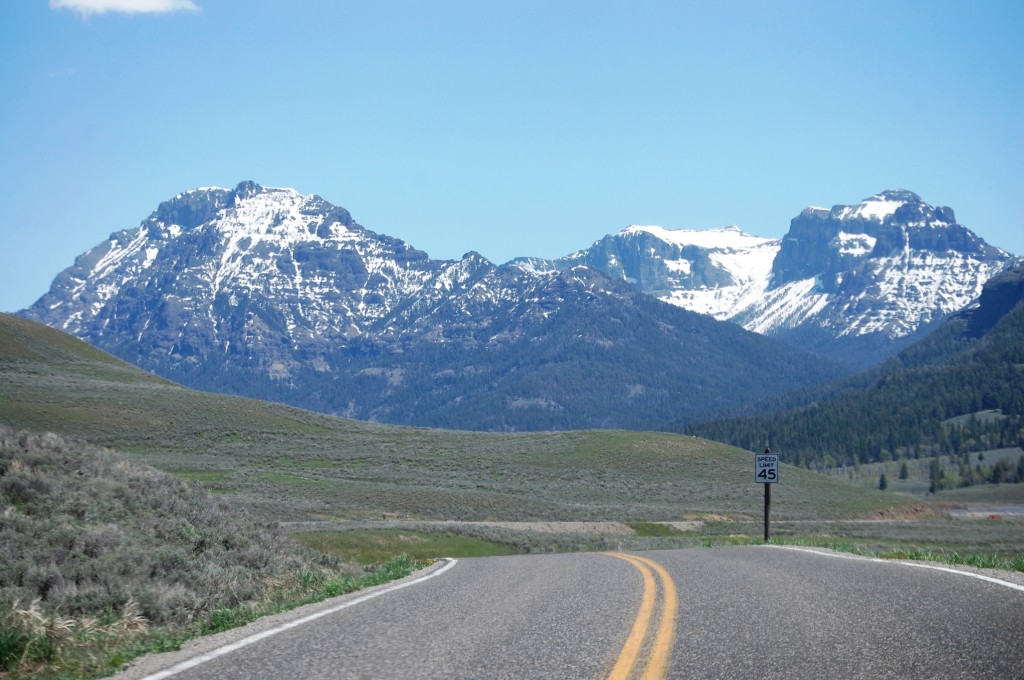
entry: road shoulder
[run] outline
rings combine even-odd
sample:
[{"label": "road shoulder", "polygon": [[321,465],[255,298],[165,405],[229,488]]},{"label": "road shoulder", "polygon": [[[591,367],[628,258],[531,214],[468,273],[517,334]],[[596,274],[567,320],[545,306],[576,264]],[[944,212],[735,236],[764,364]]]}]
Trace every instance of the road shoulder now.
[{"label": "road shoulder", "polygon": [[336,609],[348,606],[355,601],[369,598],[410,585],[414,582],[433,576],[437,572],[449,566],[453,561],[442,559],[401,579],[299,607],[289,611],[263,617],[244,626],[188,641],[177,651],[151,654],[132,660],[125,669],[112,676],[118,680],[141,680],[164,672],[192,659],[212,654],[223,648],[238,644],[249,638],[269,633],[275,629]]}]

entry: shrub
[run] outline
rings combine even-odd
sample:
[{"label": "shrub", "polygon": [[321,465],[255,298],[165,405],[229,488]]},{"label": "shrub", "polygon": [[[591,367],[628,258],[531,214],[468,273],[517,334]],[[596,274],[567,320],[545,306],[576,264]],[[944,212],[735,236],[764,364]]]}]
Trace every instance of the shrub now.
[{"label": "shrub", "polygon": [[[355,575],[358,568],[304,549],[280,529],[226,506],[194,485],[107,451],[49,434],[17,433],[0,425],[0,641],[0,670],[30,673],[35,669],[60,666],[76,653],[92,659],[98,651],[141,635],[151,623],[179,630],[205,621],[244,620],[266,602],[306,598],[326,581]],[[295,575],[301,571],[313,575],[301,582]]]}]

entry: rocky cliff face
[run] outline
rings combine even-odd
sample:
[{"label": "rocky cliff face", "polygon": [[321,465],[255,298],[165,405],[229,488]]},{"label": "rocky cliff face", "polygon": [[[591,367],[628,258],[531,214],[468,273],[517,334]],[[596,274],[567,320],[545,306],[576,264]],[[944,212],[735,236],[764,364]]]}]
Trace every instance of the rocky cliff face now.
[{"label": "rocky cliff face", "polygon": [[314,362],[318,354],[372,332],[407,296],[441,275],[425,254],[398,240],[370,232],[354,222],[348,212],[313,196],[304,196],[293,190],[267,189],[246,181],[233,190],[207,189],[186,192],[162,204],[139,228],[119,232],[78,258],[73,266],[58,276],[49,292],[25,314],[103,346],[112,346],[136,364],[159,365],[170,362],[201,362],[212,353],[262,357],[271,375],[286,376],[298,354]]},{"label": "rocky cliff face", "polygon": [[735,227],[702,231],[672,230],[651,226],[632,226],[617,234],[606,236],[588,249],[573,254],[552,263],[557,269],[584,264],[631,283],[644,292],[681,307],[721,319],[728,319],[751,298],[756,298],[762,294],[765,280],[770,274],[772,261],[778,250],[778,241],[747,235]]},{"label": "rocky cliff face", "polygon": [[771,298],[814,281],[813,292],[823,297],[821,308],[812,315],[790,317],[780,336],[804,326],[827,332],[837,338],[874,338],[879,345],[888,341],[897,347],[978,297],[985,282],[1013,261],[1007,253],[986,243],[957,221],[951,208],[935,208],[923,202],[917,195],[906,191],[886,191],[853,206],[837,206],[828,211],[808,209],[792,221],[789,233],[782,240],[769,288]]},{"label": "rocky cliff face", "polygon": [[[584,427],[656,428],[718,409],[728,408],[838,375],[833,366],[774,341],[655,300],[587,265],[524,260],[496,266],[472,251],[457,261],[436,261],[406,243],[361,227],[348,212],[317,197],[245,182],[232,190],[215,188],[188,191],[163,204],[137,228],[118,232],[79,258],[55,279],[50,291],[22,315],[66,331],[135,364],[191,386],[271,399],[354,417],[401,423],[475,429],[526,429]],[[710,257],[704,271],[690,271],[687,280],[707,282],[745,276],[742,271],[719,267]]]},{"label": "rocky cliff face", "polygon": [[1024,262],[1018,262],[1016,265],[993,277],[987,282],[976,304],[961,313],[968,319],[967,336],[973,338],[980,338],[1024,300]]},{"label": "rocky cliff face", "polygon": [[630,282],[664,301],[740,324],[749,330],[783,339],[797,346],[861,366],[880,361],[931,328],[934,323],[977,299],[986,280],[1007,266],[1013,259],[956,222],[952,208],[930,206],[910,191],[885,191],[858,204],[802,210],[781,240],[758,239],[733,228],[700,232],[666,230],[658,227],[631,227],[557,263],[558,267],[582,262]]}]

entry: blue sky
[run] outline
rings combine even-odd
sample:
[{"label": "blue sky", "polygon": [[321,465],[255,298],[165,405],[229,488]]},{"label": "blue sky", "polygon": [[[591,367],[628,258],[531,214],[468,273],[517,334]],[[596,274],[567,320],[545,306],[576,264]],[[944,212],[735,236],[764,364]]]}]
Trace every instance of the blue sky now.
[{"label": "blue sky", "polygon": [[116,231],[137,226],[162,200],[196,186],[233,186],[244,179],[319,194],[374,231],[398,237],[438,258],[455,258],[472,249],[499,263],[517,256],[559,257],[634,223],[703,230],[735,223],[750,234],[778,237],[804,206],[854,203],[887,188],[910,188],[931,204],[953,206],[959,221],[993,244],[1021,256],[1024,246],[1024,2],[811,1],[700,2],[452,1],[4,0],[0,3],[0,311],[28,307],[78,255]]}]

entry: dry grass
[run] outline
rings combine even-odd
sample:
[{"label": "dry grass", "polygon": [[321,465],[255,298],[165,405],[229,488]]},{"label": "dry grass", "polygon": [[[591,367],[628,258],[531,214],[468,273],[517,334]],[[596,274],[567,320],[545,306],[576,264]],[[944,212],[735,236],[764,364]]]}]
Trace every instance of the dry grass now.
[{"label": "dry grass", "polygon": [[[130,653],[173,645],[183,637],[230,626],[303,599],[337,594],[365,583],[362,568],[347,563],[355,549],[339,540],[341,559],[305,551],[278,525],[279,521],[333,521],[353,529],[370,520],[403,521],[403,529],[437,530],[424,520],[478,520],[458,533],[525,552],[676,547],[746,540],[758,535],[763,489],[753,482],[752,454],[719,444],[671,434],[604,431],[516,434],[490,434],[393,427],[328,417],[277,405],[187,390],[125,365],[66,336],[0,317],[0,423],[33,431],[58,430],[57,435],[0,429],[0,669],[13,678],[73,667],[79,675],[108,673]],[[773,525],[780,535],[829,541],[839,537],[882,551],[910,546],[1019,554],[1024,543],[1020,525],[996,521],[982,526],[931,517],[906,495],[861,488],[785,465],[773,493]],[[655,522],[706,519],[700,530],[673,533],[639,523],[646,536],[558,534],[515,530],[487,520]],[[407,561],[365,576],[382,580],[412,568]],[[918,521],[861,522],[849,519],[909,516]],[[128,457],[86,445],[82,441],[115,449]]]},{"label": "dry grass", "polygon": [[[328,417],[278,405],[187,390],[130,367],[54,331],[0,315],[0,423],[35,430],[53,430],[123,452],[149,464],[201,482],[206,489],[260,517],[294,521],[323,517],[373,520],[386,514],[413,519],[580,521],[674,521],[693,513],[758,514],[762,488],[753,483],[751,454],[717,443],[672,434],[604,431],[503,434],[462,432],[388,426]],[[902,496],[861,489],[799,469],[784,467],[774,503],[780,519],[837,518],[870,514],[908,503]]]},{"label": "dry grass", "polygon": [[306,550],[278,527],[256,519],[203,492],[199,487],[125,458],[56,435],[19,432],[0,426],[0,639],[0,671],[22,674],[69,666],[98,670],[108,663],[109,651],[149,635],[150,624],[163,632],[204,626],[219,612],[249,610],[310,595],[329,581],[358,575],[363,569],[336,558]]}]

